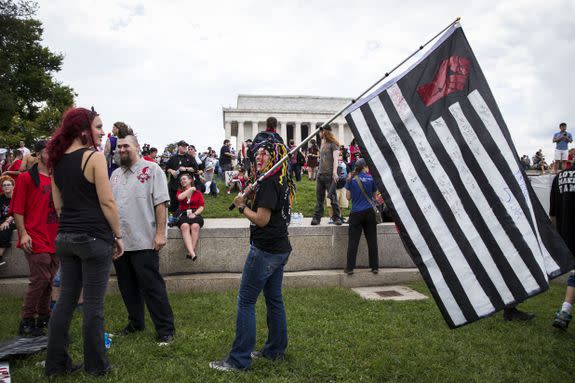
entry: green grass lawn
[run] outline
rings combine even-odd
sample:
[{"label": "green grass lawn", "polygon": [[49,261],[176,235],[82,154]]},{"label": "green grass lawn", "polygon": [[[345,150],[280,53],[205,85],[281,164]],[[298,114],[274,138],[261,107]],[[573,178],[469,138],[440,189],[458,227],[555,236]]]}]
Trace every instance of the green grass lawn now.
[{"label": "green grass lawn", "polygon": [[[217,197],[205,196],[205,209],[202,215],[206,218],[239,218],[240,216],[237,210],[229,211],[228,208],[237,194],[238,193],[227,194],[227,189],[221,180],[217,182],[220,193]],[[314,211],[316,202],[316,196],[315,189],[316,183],[307,179],[307,175],[303,175],[301,182],[296,182],[297,188],[295,200],[292,207],[292,211],[303,213],[305,217],[311,217]],[[342,211],[344,216],[349,216],[349,208]],[[324,216],[327,217],[327,209],[324,209]]]},{"label": "green grass lawn", "polygon": [[[117,369],[108,377],[93,380],[82,373],[56,381],[69,382],[102,381],[119,382],[294,382],[573,382],[575,374],[575,328],[563,333],[550,326],[553,315],[563,298],[564,284],[554,283],[550,291],[524,303],[520,308],[536,312],[536,318],[528,323],[504,322],[500,314],[456,330],[448,330],[433,300],[406,302],[366,302],[347,289],[286,289],[285,295],[290,343],[283,363],[256,360],[250,372],[224,373],[209,369],[208,362],[222,357],[229,351],[234,334],[236,296],[235,292],[170,294],[177,328],[176,340],[169,347],[158,347],[154,341],[155,333],[150,322],[145,332],[125,338],[115,337],[108,356]],[[36,364],[45,358],[45,353],[11,362],[13,382],[35,382],[42,380],[42,369]],[[0,338],[6,339],[15,336],[21,299],[1,297]],[[106,302],[106,324],[110,331],[121,329],[127,320],[120,296],[109,296]],[[71,351],[75,360],[81,360],[81,344],[80,333],[81,315],[77,314],[73,322]],[[261,298],[257,308],[258,347],[264,342],[266,333],[264,304]],[[423,284],[410,285],[422,293],[429,294]]]}]

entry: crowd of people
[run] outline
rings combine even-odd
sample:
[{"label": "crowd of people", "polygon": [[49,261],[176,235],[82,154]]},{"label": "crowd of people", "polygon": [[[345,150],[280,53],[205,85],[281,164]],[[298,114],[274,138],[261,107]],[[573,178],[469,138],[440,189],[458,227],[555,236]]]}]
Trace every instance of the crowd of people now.
[{"label": "crowd of people", "polygon": [[537,150],[531,159],[526,155],[521,156],[520,161],[525,170],[537,170],[544,174],[548,172],[554,174],[561,170],[568,169],[572,167],[575,160],[575,148],[568,149],[568,145],[573,141],[572,133],[567,132],[567,124],[563,122],[559,126],[559,131],[553,134],[552,143],[555,144],[554,158],[552,162],[548,164],[543,153],[542,149]]},{"label": "crowd of people", "polygon": [[[90,375],[105,375],[111,368],[104,346],[104,299],[111,266],[115,268],[120,291],[128,316],[127,325],[118,333],[125,336],[144,330],[147,306],[161,346],[171,344],[175,335],[174,317],[159,266],[159,251],[167,244],[167,226],[176,226],[181,232],[187,258],[194,262],[198,257],[196,248],[204,222],[202,215],[206,207],[205,195],[218,196],[217,176],[225,182],[227,194],[239,193],[233,202],[239,213],[250,221],[249,251],[239,290],[235,340],[226,358],[209,363],[212,368],[226,371],[245,370],[256,358],[283,359],[287,343],[287,326],[281,288],[284,268],[291,252],[288,230],[294,186],[305,175],[316,183],[316,202],[311,225],[319,225],[324,214],[324,204],[328,206],[329,223],[340,225],[346,222],[341,212],[351,200],[346,275],[353,275],[361,235],[366,236],[370,269],[375,274],[380,270],[376,225],[384,219],[385,205],[355,138],[348,147],[338,142],[328,125],[322,126],[317,137],[299,149],[291,139],[286,145],[276,130],[278,121],[271,116],[266,122],[266,130],[247,140],[236,150],[227,138],[218,152],[210,147],[202,153],[182,139],[176,143],[174,154],[166,150],[161,154],[148,144],[141,145],[134,131],[124,122],[115,122],[104,146],[103,121],[94,109],[74,108],[65,113],[60,126],[49,140],[38,141],[31,152],[22,141],[16,150],[0,152],[2,172],[0,179],[0,266],[5,264],[4,251],[10,247],[13,230],[18,232],[18,247],[24,251],[30,270],[30,281],[21,310],[18,334],[24,336],[48,335],[48,351],[45,368],[46,376],[65,375],[82,368]],[[575,188],[564,187],[575,179],[569,168],[574,154],[567,148],[572,139],[563,122],[552,140],[556,145],[556,171],[561,171],[553,186],[551,216],[556,218],[558,230],[564,238],[572,238],[572,206],[574,199],[564,191],[575,192]],[[83,317],[84,365],[73,362],[68,352],[70,323],[74,309],[82,299],[84,303]],[[266,300],[269,334],[260,351],[255,350],[255,302],[262,291]],[[571,307],[575,300],[575,278],[570,278],[565,300],[554,321],[554,327],[566,329],[571,319]],[[509,307],[503,315],[508,320],[528,320],[534,316]],[[54,279],[59,279],[60,289],[56,305],[51,305]],[[537,167],[543,159],[539,152]]]},{"label": "crowd of people", "polygon": [[[250,221],[250,249],[239,292],[236,337],[228,356],[209,365],[217,370],[241,370],[249,368],[253,358],[282,359],[287,345],[287,325],[281,290],[283,270],[292,249],[287,230],[296,183],[306,171],[309,179],[317,182],[318,204],[322,205],[327,194],[332,222],[339,225],[344,221],[339,208],[345,188],[356,207],[352,210],[350,226],[357,226],[350,249],[350,268],[354,268],[358,242],[362,229],[369,238],[370,264],[374,273],[378,271],[375,210],[371,209],[356,220],[363,198],[371,199],[377,190],[355,143],[349,151],[335,140],[328,125],[319,133],[320,141],[311,140],[307,148],[296,150],[293,140],[287,146],[276,132],[277,120],[271,116],[267,121],[267,130],[246,141],[237,152],[226,138],[219,152],[210,148],[201,154],[184,140],[177,142],[175,153],[158,156],[158,150],[146,144],[140,146],[136,133],[124,122],[115,122],[105,144],[102,119],[94,109],[74,108],[65,113],[60,126],[49,140],[39,140],[31,152],[22,142],[17,150],[3,152],[0,203],[0,257],[11,244],[12,231],[18,232],[17,246],[23,250],[30,269],[29,284],[21,311],[18,334],[22,336],[48,335],[48,350],[45,367],[46,376],[66,375],[82,368],[90,375],[104,375],[111,369],[104,343],[104,298],[111,266],[115,268],[120,291],[128,316],[127,325],[118,333],[125,336],[145,329],[144,311],[147,306],[161,346],[171,344],[175,335],[174,319],[164,280],[159,271],[159,251],[166,245],[168,222],[181,231],[187,258],[195,262],[198,256],[196,251],[205,205],[204,194],[218,195],[216,176],[225,181],[228,194],[239,192],[233,203],[239,212]],[[84,364],[74,363],[68,352],[70,321],[79,301],[83,303]],[[255,302],[262,291],[266,299],[270,329],[268,340],[259,351],[255,351]],[[370,195],[357,195],[357,182],[368,188]],[[294,155],[288,160],[278,164],[292,148]],[[59,292],[54,299],[53,288],[58,280]],[[357,162],[358,171],[350,174]]]}]

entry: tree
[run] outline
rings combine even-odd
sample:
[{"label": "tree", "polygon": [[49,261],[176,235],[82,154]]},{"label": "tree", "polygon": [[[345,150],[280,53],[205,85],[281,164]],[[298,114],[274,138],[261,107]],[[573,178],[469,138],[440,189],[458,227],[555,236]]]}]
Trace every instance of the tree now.
[{"label": "tree", "polygon": [[48,137],[57,126],[64,111],[73,105],[75,93],[71,87],[62,84],[54,79],[53,75],[62,69],[63,55],[54,53],[41,45],[43,30],[41,21],[34,19],[37,9],[37,3],[32,0],[0,0],[0,147],[15,147],[18,141],[23,140],[30,146],[35,139]]}]

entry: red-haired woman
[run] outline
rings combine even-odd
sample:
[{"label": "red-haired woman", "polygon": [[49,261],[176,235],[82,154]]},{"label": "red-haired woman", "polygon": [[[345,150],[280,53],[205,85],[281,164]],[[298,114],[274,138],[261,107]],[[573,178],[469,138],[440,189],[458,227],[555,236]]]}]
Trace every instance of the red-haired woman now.
[{"label": "red-haired woman", "polygon": [[188,253],[186,257],[194,261],[198,259],[195,250],[199,237],[200,228],[204,226],[204,221],[201,215],[204,209],[204,199],[201,191],[196,189],[193,185],[191,176],[186,173],[180,177],[181,188],[177,192],[176,197],[179,202],[179,208],[176,214],[178,221],[177,225],[180,228],[183,240]]},{"label": "red-haired woman", "polygon": [[9,176],[0,176],[0,183],[1,190],[0,197],[0,266],[5,264],[3,257],[5,250],[11,246],[12,231],[16,228],[14,217],[9,214],[9,207],[15,183],[14,179]]},{"label": "red-haired woman", "polygon": [[56,255],[61,259],[61,293],[49,323],[48,344],[45,372],[46,376],[63,375],[73,372],[82,366],[73,363],[68,352],[70,322],[82,288],[84,296],[83,324],[84,368],[87,373],[93,375],[105,375],[110,369],[104,343],[104,296],[108,282],[112,259],[122,255],[124,246],[122,240],[118,211],[113,196],[108,178],[106,159],[102,153],[96,151],[104,134],[100,117],[93,109],[73,108],[66,112],[60,125],[47,146],[49,157],[48,166],[52,171],[52,189],[54,205],[59,215],[59,229],[55,244]]}]

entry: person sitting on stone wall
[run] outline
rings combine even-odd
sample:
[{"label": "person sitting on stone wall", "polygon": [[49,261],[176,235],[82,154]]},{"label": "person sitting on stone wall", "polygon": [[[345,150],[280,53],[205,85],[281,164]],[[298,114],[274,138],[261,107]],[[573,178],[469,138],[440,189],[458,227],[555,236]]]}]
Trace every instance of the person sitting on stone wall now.
[{"label": "person sitting on stone wall", "polygon": [[210,194],[216,197],[219,192],[216,181],[214,179],[214,174],[216,174],[216,167],[217,161],[215,152],[210,152],[205,158],[203,163],[205,168],[204,179],[205,181],[204,185],[205,189],[205,194]]},{"label": "person sitting on stone wall", "polygon": [[191,175],[185,174],[180,177],[181,188],[178,190],[176,198],[179,200],[179,207],[176,213],[177,225],[180,229],[185,246],[187,251],[186,258],[196,261],[197,257],[195,250],[199,237],[200,228],[204,226],[204,221],[201,215],[204,209],[204,199],[201,191],[196,189],[192,182]]},{"label": "person sitting on stone wall", "polygon": [[0,192],[0,267],[6,263],[3,258],[5,250],[11,247],[11,240],[13,231],[16,227],[14,217],[9,214],[9,207],[15,182],[10,176],[2,176],[0,179],[1,194]]},{"label": "person sitting on stone wall", "polygon": [[244,190],[247,185],[248,181],[248,178],[246,174],[245,169],[241,168],[236,172],[235,172],[233,176],[230,180],[228,189],[227,194],[231,194],[232,191],[236,191],[241,192]]}]

